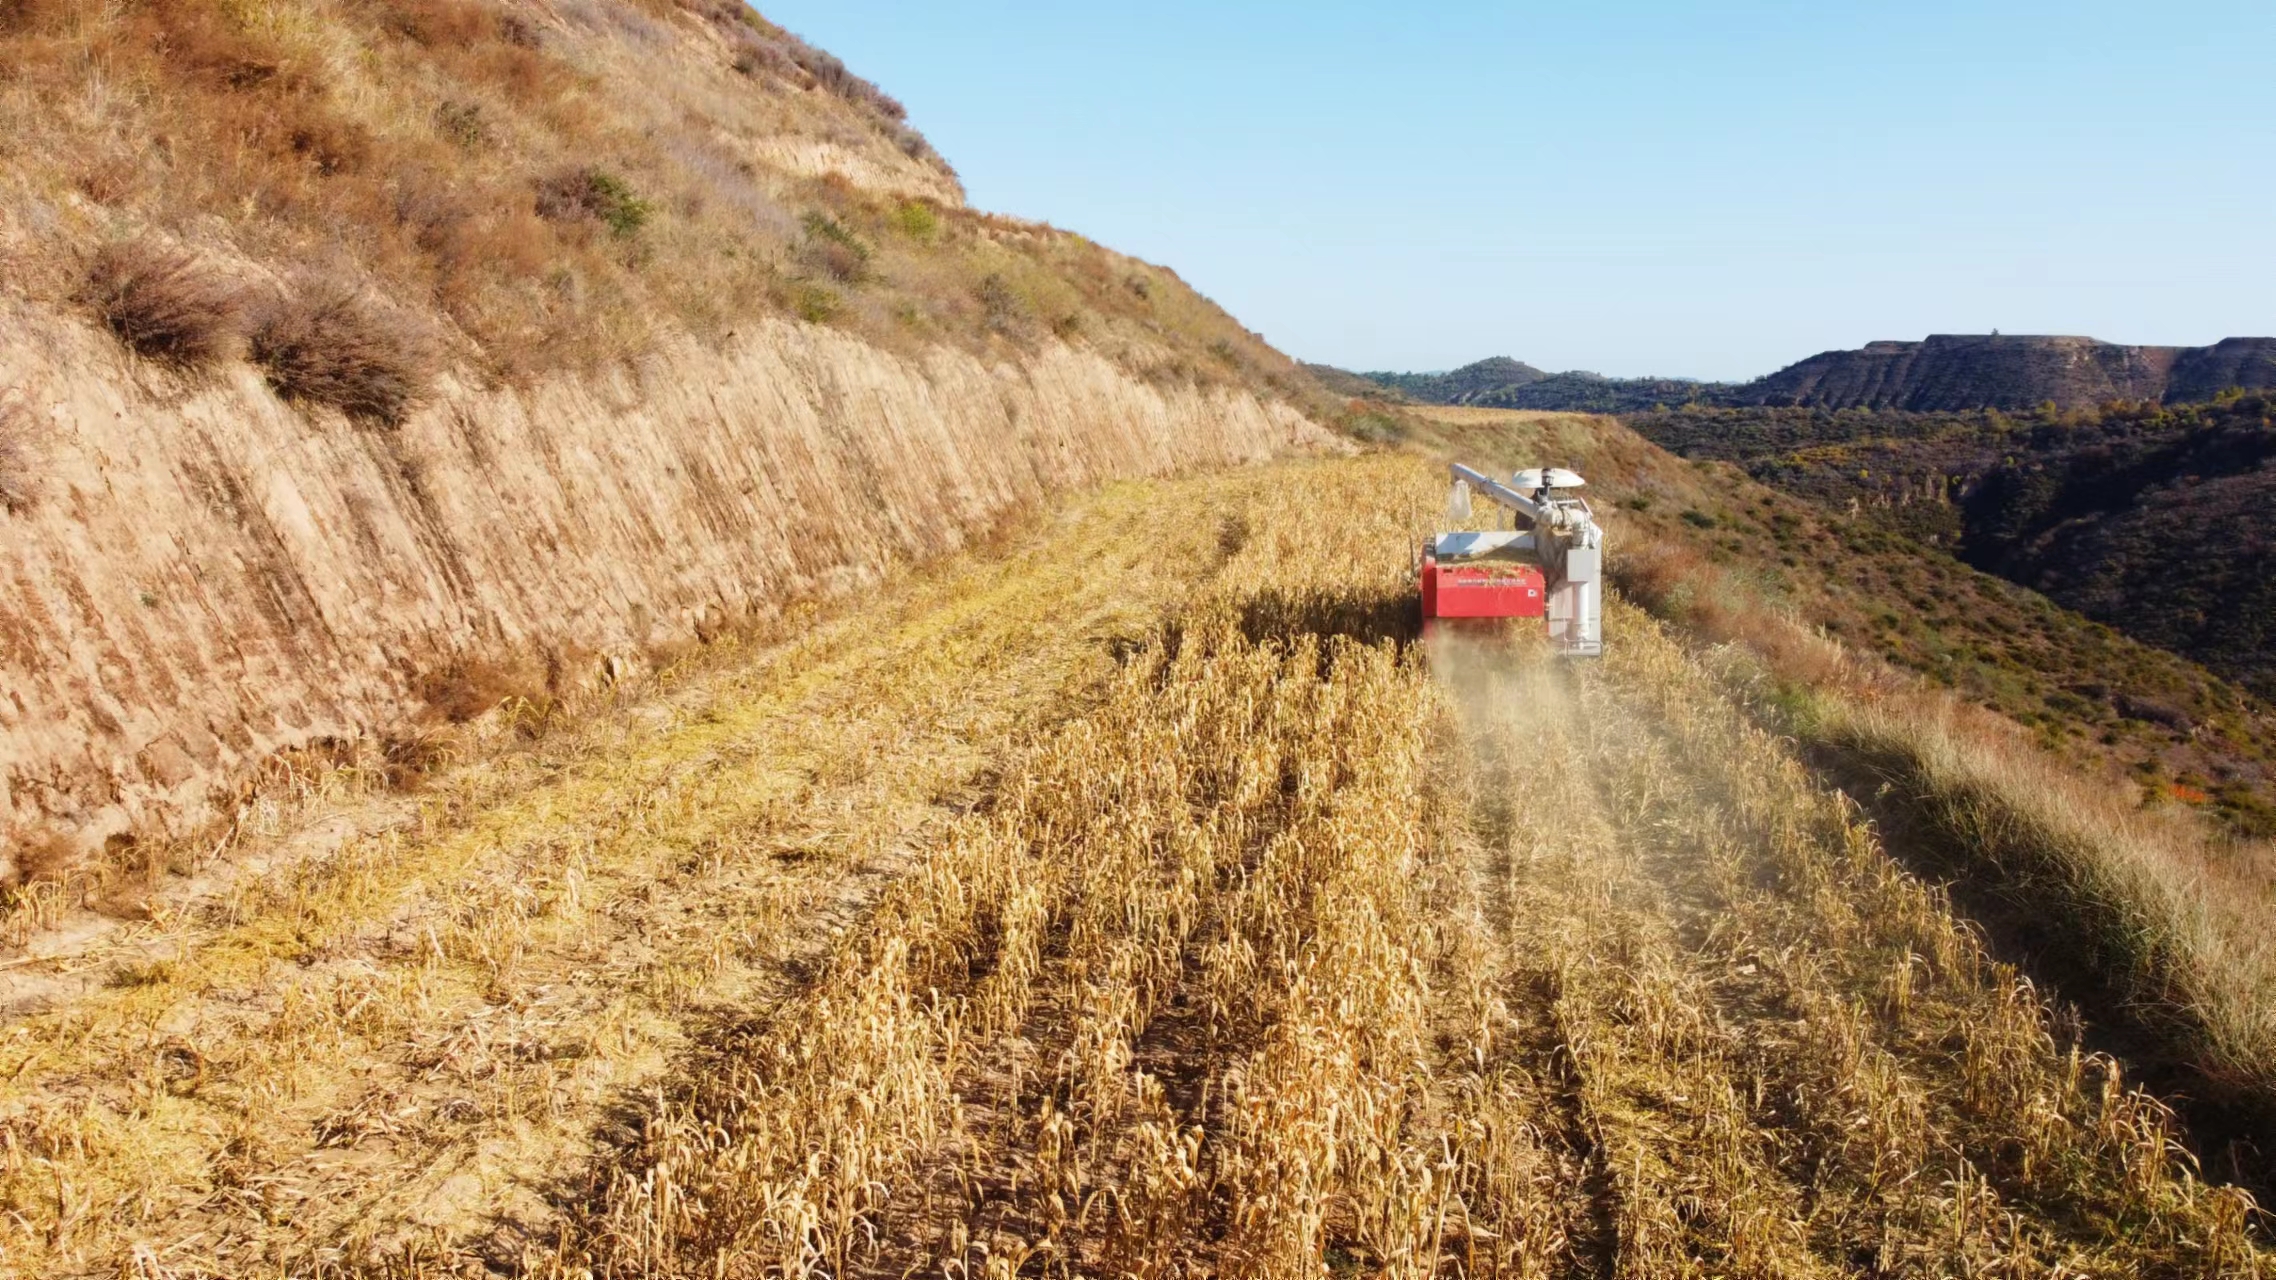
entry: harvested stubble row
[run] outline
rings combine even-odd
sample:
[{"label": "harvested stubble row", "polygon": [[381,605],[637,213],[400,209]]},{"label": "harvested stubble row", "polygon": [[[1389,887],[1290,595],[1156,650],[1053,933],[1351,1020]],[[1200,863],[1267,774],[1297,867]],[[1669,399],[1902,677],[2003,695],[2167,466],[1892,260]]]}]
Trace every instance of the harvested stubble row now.
[{"label": "harvested stubble row", "polygon": [[[1390,456],[1120,491],[1048,540],[1050,565],[951,579],[881,628],[867,657],[827,663],[798,699],[794,666],[759,667],[727,684],[733,729],[663,801],[681,771],[650,766],[617,820],[645,853],[594,880],[629,923],[610,938],[642,933],[675,900],[716,900],[733,913],[781,871],[771,867],[799,813],[827,804],[843,828],[907,848],[860,924],[830,942],[799,929],[795,913],[847,893],[843,863],[776,906],[764,948],[731,948],[715,972],[703,936],[755,937],[751,920],[681,931],[669,954],[695,967],[667,1003],[651,991],[587,997],[601,1016],[635,1020],[651,1067],[531,1096],[559,1110],[493,1184],[556,1207],[518,1238],[438,1227],[433,1246],[405,1247],[403,1200],[373,1195],[371,1223],[318,1229],[235,1227],[259,1264],[227,1272],[368,1271],[411,1280],[489,1267],[567,1278],[776,1276],[2264,1276],[2249,1200],[2192,1177],[2167,1112],[2072,1047],[2032,991],[1723,693],[1714,655],[1693,656],[1645,617],[1618,608],[1602,665],[1557,666],[1520,640],[1436,652],[1405,646],[1407,545],[1436,502],[1428,472]],[[373,965],[414,977],[424,965],[429,1004],[400,1014],[414,1028],[464,1026],[500,994],[571,955],[579,926],[537,925],[513,965],[482,967],[446,945]],[[776,794],[760,782],[767,749],[789,749],[788,724],[842,702],[827,785]],[[607,1102],[631,1118],[564,1184],[528,1171],[529,1154]],[[115,1215],[109,1241],[138,1240],[157,1271],[198,1274],[164,1250],[215,1209],[131,1221]],[[9,1156],[17,1205],[39,1205],[44,1169],[78,1178],[110,1158],[85,1149]],[[113,1107],[99,1133],[113,1154],[174,1112],[162,1100],[147,1116]],[[328,1072],[376,1051],[351,1020],[335,1043],[305,1042]],[[881,687],[911,677],[908,643],[937,644],[921,672],[976,674],[931,691]],[[1035,616],[1038,585],[1069,593],[1086,622]],[[946,786],[985,792],[960,817],[921,799]],[[451,1090],[485,1101],[507,1087],[441,1071]],[[64,1081],[34,1063],[36,1100],[64,1096]],[[446,1155],[420,1128],[384,1142]]]},{"label": "harvested stubble row", "polygon": [[226,892],[113,934],[102,949],[7,969],[0,984],[72,969],[96,976],[95,989],[13,1017],[0,1031],[0,1276],[303,1275],[418,1246],[421,1257],[474,1265],[550,1237],[563,1176],[585,1164],[614,1117],[711,1025],[786,989],[924,840],[972,804],[1016,747],[1098,697],[1117,669],[1114,654],[1157,632],[1162,614],[1224,558],[1218,521],[1271,482],[1259,472],[1114,487],[1057,511],[1009,548],[909,576],[866,607],[697,678],[661,703],[634,706],[438,779],[410,819],[241,882]]},{"label": "harvested stubble row", "polygon": [[1403,594],[1399,553],[1420,504],[1412,475],[1375,462],[1307,474],[1310,492],[1259,499],[1226,528],[1234,556],[1158,647],[1129,663],[1106,704],[1037,747],[1005,774],[994,807],[959,824],[809,992],[713,1047],[605,1180],[555,1266],[610,1275],[1634,1276],[2265,1275],[2245,1196],[2193,1178],[2162,1106],[2126,1087],[2114,1065],[2061,1041],[2034,990],[1998,962],[1793,757],[1722,696],[1717,674],[1631,609],[1617,612],[1622,645],[1602,667],[1557,668],[1522,643],[1444,649],[1431,664],[1371,630]]}]

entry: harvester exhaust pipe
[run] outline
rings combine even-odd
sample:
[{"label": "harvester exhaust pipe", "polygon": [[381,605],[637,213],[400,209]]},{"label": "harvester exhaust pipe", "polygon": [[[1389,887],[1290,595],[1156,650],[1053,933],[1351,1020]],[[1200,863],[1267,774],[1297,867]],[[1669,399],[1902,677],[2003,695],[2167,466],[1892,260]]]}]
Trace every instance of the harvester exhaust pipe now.
[{"label": "harvester exhaust pipe", "polygon": [[1424,547],[1418,572],[1425,636],[1444,620],[1543,617],[1552,650],[1567,656],[1599,656],[1602,652],[1602,533],[1588,505],[1575,491],[1586,483],[1576,473],[1560,468],[1535,468],[1516,473],[1507,486],[1469,467],[1454,463],[1448,502],[1449,523],[1468,522],[1474,494],[1510,510],[1531,526],[1523,531],[1451,532],[1435,534]]}]

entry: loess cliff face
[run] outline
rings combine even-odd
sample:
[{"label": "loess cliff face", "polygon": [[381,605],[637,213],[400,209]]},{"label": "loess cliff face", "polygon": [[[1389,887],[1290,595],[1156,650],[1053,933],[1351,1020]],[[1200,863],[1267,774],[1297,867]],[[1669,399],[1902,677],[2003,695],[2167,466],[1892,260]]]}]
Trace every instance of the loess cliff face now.
[{"label": "loess cliff face", "polygon": [[508,691],[560,689],[873,580],[896,564],[944,553],[1064,488],[1338,446],[1306,414],[1309,379],[1167,272],[1055,230],[965,210],[957,180],[881,90],[737,4],[707,0],[375,0],[127,6],[50,0],[0,8],[0,256],[0,687],[0,804],[9,876],[125,834],[189,829],[226,813],[233,786],[271,754],[476,714]]},{"label": "loess cliff face", "polygon": [[468,671],[515,669],[520,683],[591,680],[619,663],[863,584],[894,563],[939,554],[1056,490],[1112,479],[1248,461],[1327,441],[1299,412],[1241,389],[1147,383],[1096,353],[1059,344],[998,364],[945,348],[908,360],[828,329],[767,320],[725,349],[683,347],[610,378],[557,379],[527,390],[456,391],[389,432],[312,419],[280,404],[250,375],[190,392],[142,378],[93,334],[59,325],[25,344],[26,317],[15,315],[0,377],[30,415],[46,497],[26,514],[2,518],[8,552],[0,656],[8,690],[0,748],[0,796],[19,831],[91,840],[145,824],[188,825],[209,815],[212,788],[274,751],[458,712],[446,704]]}]

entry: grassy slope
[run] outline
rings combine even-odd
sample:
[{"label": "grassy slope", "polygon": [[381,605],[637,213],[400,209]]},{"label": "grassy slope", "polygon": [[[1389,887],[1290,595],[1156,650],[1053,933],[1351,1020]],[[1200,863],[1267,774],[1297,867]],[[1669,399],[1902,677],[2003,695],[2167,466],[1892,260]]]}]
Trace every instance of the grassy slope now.
[{"label": "grassy slope", "polygon": [[[27,0],[0,13],[0,246],[11,287],[33,302],[105,320],[102,250],[122,244],[188,254],[196,269],[142,309],[189,301],[178,326],[210,329],[162,352],[196,369],[234,359],[265,311],[330,290],[356,293],[430,358],[418,374],[520,379],[617,364],[675,340],[728,341],[741,320],[775,314],[840,326],[899,351],[945,342],[1008,355],[1051,337],[1088,342],[1150,377],[1249,383],[1270,394],[1315,396],[1310,378],[1164,269],[1127,258],[1064,231],[968,211],[955,178],[882,92],[734,0],[314,0],[184,0],[123,6],[94,0]],[[224,304],[212,282],[235,284],[243,295]]]}]

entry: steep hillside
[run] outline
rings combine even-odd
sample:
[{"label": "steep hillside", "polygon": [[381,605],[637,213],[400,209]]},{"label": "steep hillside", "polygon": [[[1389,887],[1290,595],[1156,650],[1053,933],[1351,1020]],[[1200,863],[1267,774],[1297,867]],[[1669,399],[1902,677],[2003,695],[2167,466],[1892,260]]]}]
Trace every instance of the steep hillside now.
[{"label": "steep hillside", "polygon": [[1736,461],[1756,478],[1943,549],[2128,634],[2195,660],[2267,698],[2276,695],[2268,550],[2276,531],[2270,460],[2276,452],[2276,407],[2264,396],[2172,408],[2124,407],[2012,418],[1994,412],[1927,415],[1789,410],[1684,411],[1633,416],[1629,423],[1645,435],[1686,456]]},{"label": "steep hillside", "polygon": [[765,623],[794,601],[843,596],[900,564],[964,545],[1062,487],[1251,459],[1324,442],[1309,377],[1167,272],[1062,231],[965,209],[957,180],[884,92],[732,0],[186,0],[156,6],[41,0],[0,6],[0,477],[0,685],[0,799],[10,880],[106,847],[112,860],[145,858],[151,837],[244,818],[249,794],[231,789],[277,753],[419,741],[510,696],[545,702],[645,668],[689,643]]},{"label": "steep hillside", "polygon": [[2211,348],[2124,346],[2081,337],[1997,335],[1933,335],[1921,342],[1877,341],[1857,350],[1824,352],[1728,392],[1726,404],[1885,409],[1931,412],[1985,408],[2028,409],[2050,401],[2066,409],[2115,401],[2181,402],[2206,399],[2232,387],[2251,389],[2276,385],[2276,338],[2229,339]]}]

